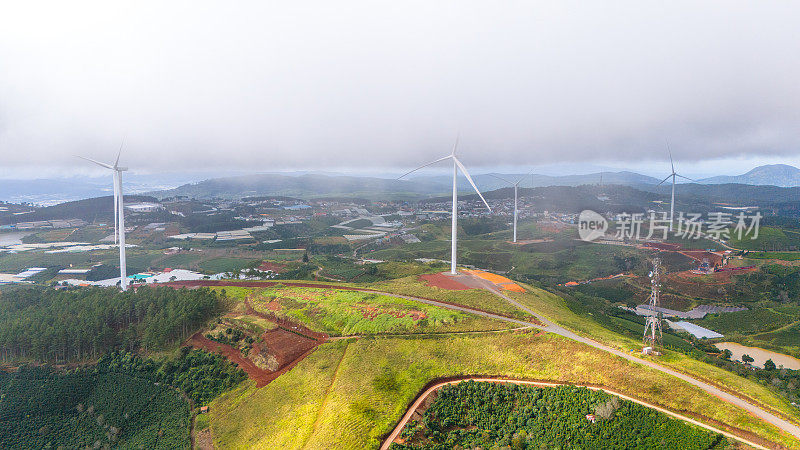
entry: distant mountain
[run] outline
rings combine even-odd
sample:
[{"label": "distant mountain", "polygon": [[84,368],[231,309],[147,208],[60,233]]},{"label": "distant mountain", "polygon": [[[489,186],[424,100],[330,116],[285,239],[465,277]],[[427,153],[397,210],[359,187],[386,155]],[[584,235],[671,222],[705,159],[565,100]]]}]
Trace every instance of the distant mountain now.
[{"label": "distant mountain", "polygon": [[[91,223],[99,220],[108,222],[113,221],[113,196],[105,196],[61,203],[56,205],[38,208],[29,213],[17,215],[0,214],[0,225],[34,221],[68,219],[81,219]],[[137,202],[154,202],[158,200],[153,197],[137,195],[125,195],[124,200],[126,204]]]},{"label": "distant mountain", "polygon": [[[40,206],[49,206],[65,202],[107,195],[111,194],[112,188],[111,178],[110,174],[105,176],[91,177],[73,177],[42,179],[0,179],[0,200],[15,203],[30,203]],[[126,173],[123,178],[125,194],[139,194],[150,191],[173,188],[183,184],[204,179],[211,176],[211,172],[195,173],[170,173],[144,174]]]},{"label": "distant mountain", "polygon": [[769,185],[781,187],[796,187],[800,186],[800,169],[793,166],[782,164],[777,164],[773,165],[765,165],[757,167],[744,174],[736,176],[717,176],[699,180],[702,184],[727,184],[731,183],[755,185]]},{"label": "distant mountain", "polygon": [[[607,185],[622,185],[629,186],[645,184],[657,184],[660,180],[644,175],[627,171],[618,172],[601,172],[578,175],[557,176],[542,174],[478,174],[473,177],[479,189],[495,190],[509,185],[496,177],[498,176],[506,180],[515,181],[524,178],[519,187],[577,186],[602,184]],[[419,176],[411,179],[427,181],[445,186],[449,186],[451,182],[451,177],[445,176]]]},{"label": "distant mountain", "polygon": [[257,196],[286,196],[306,199],[320,197],[336,197],[359,198],[372,200],[411,199],[425,198],[431,194],[448,192],[446,185],[424,180],[402,180],[355,176],[338,176],[311,174],[296,176],[277,174],[259,174],[253,175],[211,179],[195,183],[182,185],[176,188],[151,193],[158,197],[184,196],[200,199],[217,198],[234,199]]},{"label": "distant mountain", "polygon": [[[150,193],[161,198],[175,196],[186,196],[199,199],[210,198],[237,198],[257,196],[283,196],[303,198],[336,197],[358,198],[374,200],[389,199],[421,199],[449,193],[451,185],[451,177],[444,175],[423,175],[401,180],[374,177],[318,174],[291,175],[271,173],[211,179],[195,183],[183,185],[173,189]],[[512,174],[478,174],[473,177],[480,190],[495,190],[509,185],[495,176],[514,181],[524,178],[520,187],[575,186],[587,184],[606,184],[627,185],[656,184],[660,180],[632,172],[603,172],[594,174],[563,176]],[[461,191],[466,192],[471,190],[467,180],[460,176],[459,187]]]}]

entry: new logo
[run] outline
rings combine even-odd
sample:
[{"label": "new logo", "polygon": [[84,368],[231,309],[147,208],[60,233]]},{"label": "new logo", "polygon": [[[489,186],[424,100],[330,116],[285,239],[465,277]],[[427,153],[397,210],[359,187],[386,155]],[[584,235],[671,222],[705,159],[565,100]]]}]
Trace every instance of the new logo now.
[{"label": "new logo", "polygon": [[579,214],[578,229],[580,238],[585,241],[593,241],[605,235],[605,232],[608,228],[608,223],[605,218],[595,211],[589,210],[584,210]]}]

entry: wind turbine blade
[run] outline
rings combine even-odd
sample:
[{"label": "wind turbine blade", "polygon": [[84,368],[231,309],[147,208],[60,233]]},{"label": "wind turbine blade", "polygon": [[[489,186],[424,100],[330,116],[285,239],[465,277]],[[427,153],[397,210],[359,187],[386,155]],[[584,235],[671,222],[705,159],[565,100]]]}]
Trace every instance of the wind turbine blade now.
[{"label": "wind turbine blade", "polygon": [[118,163],[120,158],[121,153],[124,143],[124,138],[123,141],[121,143],[116,160],[113,167],[115,168],[118,167]]},{"label": "wind turbine blade", "polygon": [[114,169],[114,167],[108,164],[97,161],[92,159],[77,155],[74,155],[77,157],[96,164],[103,167],[110,169]]},{"label": "wind turbine blade", "polygon": [[666,178],[656,185],[657,186],[658,186],[662,184],[667,181],[671,176],[672,178],[672,174],[671,174],[666,177]]},{"label": "wind turbine blade", "polygon": [[684,179],[697,183],[701,183],[698,180],[692,179],[679,174],[674,174],[678,177],[684,178]]},{"label": "wind turbine blade", "polygon": [[423,165],[412,170],[404,174],[397,178],[398,180],[403,178],[408,175],[416,171],[426,167],[448,159],[453,158],[452,154],[441,158]]},{"label": "wind turbine blade", "polygon": [[459,136],[458,133],[451,153],[451,156],[455,156],[456,151],[459,141]]},{"label": "wind turbine blade", "polygon": [[513,186],[515,183],[511,181],[497,175],[493,174],[488,174],[491,176],[498,179],[503,181]]},{"label": "wind turbine blade", "polygon": [[489,210],[491,212],[492,210],[472,179],[467,170],[459,160],[454,156],[453,159],[459,168],[472,186],[481,199]]},{"label": "wind turbine blade", "polygon": [[532,170],[527,173],[527,174],[522,176],[515,184],[517,184],[517,185],[523,181],[526,177],[532,175],[533,171],[534,170]]},{"label": "wind turbine blade", "polygon": [[672,171],[673,174],[675,174],[674,164],[673,159],[671,153],[671,151],[668,145],[668,149],[670,160]]}]

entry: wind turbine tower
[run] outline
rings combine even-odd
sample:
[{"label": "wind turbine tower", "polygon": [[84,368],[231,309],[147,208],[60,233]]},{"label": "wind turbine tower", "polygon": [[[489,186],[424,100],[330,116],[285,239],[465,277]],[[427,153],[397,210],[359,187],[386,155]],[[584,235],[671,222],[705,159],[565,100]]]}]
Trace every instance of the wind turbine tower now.
[{"label": "wind turbine tower", "polygon": [[505,182],[510,184],[514,189],[514,200],[513,223],[513,242],[516,243],[517,241],[517,228],[518,206],[518,189],[519,185],[530,173],[525,175],[515,182],[510,181],[506,179],[496,175],[491,175]]},{"label": "wind turbine tower", "polygon": [[118,166],[122,148],[120,145],[120,149],[113,165],[101,162],[84,157],[78,156],[80,158],[86,160],[113,171],[113,187],[114,217],[115,227],[114,225],[115,241],[119,246],[120,278],[120,286],[123,291],[127,290],[128,282],[127,278],[126,259],[125,224],[124,221],[124,201],[122,185],[122,173],[128,170],[127,167]]},{"label": "wind turbine tower", "polygon": [[676,176],[694,182],[698,181],[676,173],[672,156],[669,150],[669,154],[671,166],[671,174],[669,175],[656,186],[659,186],[665,182],[670,178],[672,178],[671,198],[670,209],[670,216],[669,231],[671,232],[673,228],[674,208],[675,194]]},{"label": "wind turbine tower", "polygon": [[451,267],[450,274],[457,275],[457,219],[458,209],[457,186],[457,177],[459,169],[467,179],[475,191],[479,196],[487,208],[491,213],[491,208],[484,198],[466,169],[456,156],[456,151],[458,143],[457,138],[451,153],[451,154],[423,165],[404,174],[398,178],[398,180],[425,167],[447,160],[452,160],[453,166],[452,197],[451,239]]},{"label": "wind turbine tower", "polygon": [[660,283],[660,259],[656,257],[653,261],[653,268],[649,275],[651,282],[651,293],[649,299],[649,308],[653,314],[647,317],[644,332],[644,342],[652,347],[654,347],[662,342],[661,313],[656,310],[660,303],[659,297]]}]

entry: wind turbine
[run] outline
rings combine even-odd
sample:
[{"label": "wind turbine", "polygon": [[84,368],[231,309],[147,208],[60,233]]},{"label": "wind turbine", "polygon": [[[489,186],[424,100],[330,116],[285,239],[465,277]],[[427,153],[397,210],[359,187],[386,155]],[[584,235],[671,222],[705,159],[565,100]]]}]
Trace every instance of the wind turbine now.
[{"label": "wind turbine", "polygon": [[458,143],[457,138],[451,153],[451,154],[423,165],[404,174],[397,179],[399,180],[416,171],[439,162],[445,161],[450,159],[453,163],[452,207],[451,232],[451,269],[450,274],[457,275],[457,215],[458,211],[457,186],[457,177],[459,169],[469,182],[481,199],[487,208],[491,213],[491,208],[486,201],[472,179],[464,165],[458,160],[455,154]]},{"label": "wind turbine", "polygon": [[513,186],[514,190],[514,203],[513,226],[513,242],[516,243],[517,241],[517,227],[518,205],[518,189],[519,185],[530,173],[520,178],[517,182],[513,182],[499,176],[492,174],[490,175],[492,176],[506,182]]},{"label": "wind turbine", "polygon": [[669,231],[671,232],[673,228],[674,207],[675,193],[676,177],[680,177],[693,182],[697,182],[697,180],[692,179],[679,174],[675,172],[674,164],[673,159],[671,154],[671,150],[668,149],[669,153],[670,160],[671,166],[671,174],[669,175],[656,186],[658,186],[662,184],[667,181],[671,176],[672,180],[671,199],[670,210],[670,218]]},{"label": "wind turbine", "polygon": [[127,171],[127,167],[118,166],[122,148],[121,144],[116,160],[113,165],[104,163],[84,157],[78,156],[80,158],[86,160],[113,171],[114,224],[115,244],[119,244],[120,278],[120,285],[122,290],[126,291],[128,283],[126,269],[126,261],[124,211],[124,202],[122,186],[122,172]]}]

